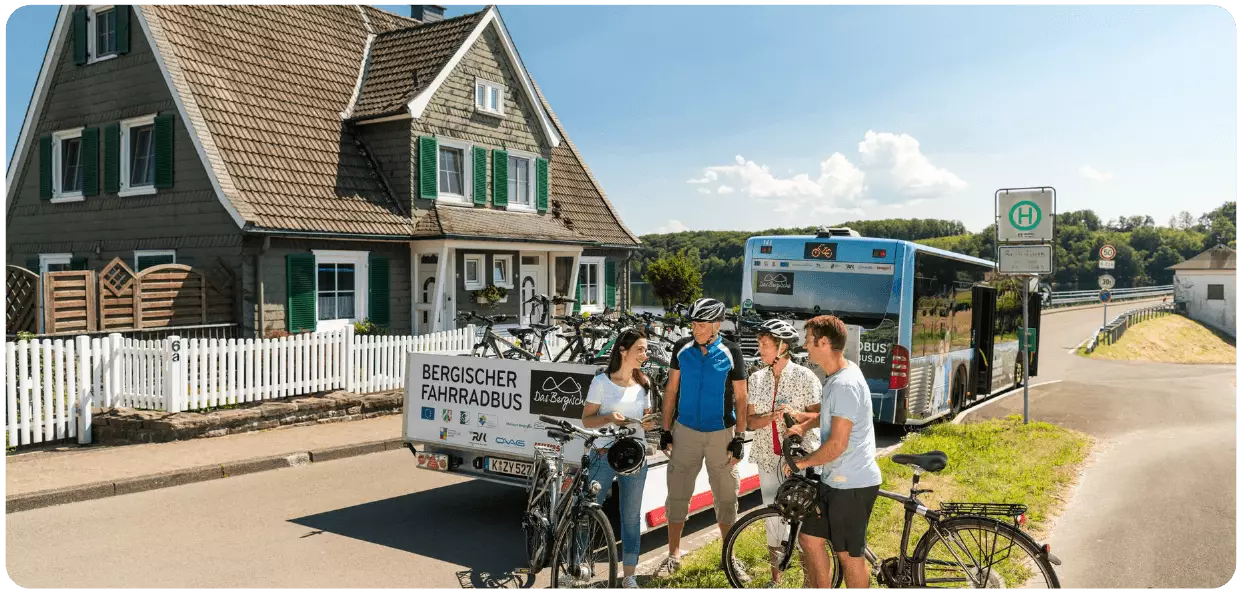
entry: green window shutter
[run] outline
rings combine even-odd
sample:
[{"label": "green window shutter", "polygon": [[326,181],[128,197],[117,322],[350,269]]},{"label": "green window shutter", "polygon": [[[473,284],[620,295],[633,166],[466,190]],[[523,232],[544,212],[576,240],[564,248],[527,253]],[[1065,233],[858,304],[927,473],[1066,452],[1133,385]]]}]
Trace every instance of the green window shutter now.
[{"label": "green window shutter", "polygon": [[40,138],[39,145],[39,158],[40,200],[50,200],[53,195],[53,143],[51,135],[46,135]]},{"label": "green window shutter", "polygon": [[92,127],[83,129],[81,139],[81,152],[83,171],[83,196],[97,196],[99,192],[99,129]]},{"label": "green window shutter", "polygon": [[73,54],[75,64],[82,65],[86,63],[87,59],[87,33],[87,12],[85,8],[80,7],[74,10],[73,17]]},{"label": "green window shutter", "polygon": [[155,152],[155,172],[154,187],[159,188],[172,188],[174,183],[174,113],[161,113],[155,117],[154,128]]},{"label": "green window shutter", "polygon": [[475,146],[473,149],[473,196],[475,205],[485,205],[487,202],[486,187],[487,173],[487,149]]},{"label": "green window shutter", "polygon": [[438,149],[437,140],[432,137],[419,137],[419,156],[418,160],[419,176],[419,194],[420,198],[435,200],[438,196],[438,187],[437,182],[438,178],[437,161]]},{"label": "green window shutter", "polygon": [[582,284],[581,279],[583,275],[583,268],[579,267],[578,270],[578,278],[576,286],[576,291],[575,298],[577,302],[576,309],[579,311],[581,307],[584,303],[582,299]]},{"label": "green window shutter", "polygon": [[116,48],[118,54],[124,54],[129,52],[130,48],[130,11],[128,6],[122,5],[115,6],[116,30]]},{"label": "green window shutter", "polygon": [[317,316],[316,267],[315,256],[311,254],[290,254],[286,256],[287,266],[287,300],[286,317],[287,331],[291,333],[315,330]]},{"label": "green window shutter", "polygon": [[103,179],[104,191],[108,193],[118,193],[120,189],[120,127],[118,123],[113,123],[103,127]]},{"label": "green window shutter", "polygon": [[40,261],[40,257],[37,255],[29,255],[26,260],[26,268],[37,275],[40,274],[41,266]]},{"label": "green window shutter", "polygon": [[614,308],[616,305],[616,295],[617,291],[616,278],[616,264],[614,260],[605,260],[605,305]]},{"label": "green window shutter", "polygon": [[88,270],[88,261],[86,257],[79,257],[73,256],[70,261],[70,270]]},{"label": "green window shutter", "polygon": [[390,322],[390,277],[389,258],[371,255],[369,259],[369,317],[372,322],[380,326],[388,326]]},{"label": "green window shutter", "polygon": [[508,204],[508,180],[507,176],[508,162],[508,153],[504,150],[492,150],[493,172],[493,204],[496,206],[502,206],[506,207]]},{"label": "green window shutter", "polygon": [[549,197],[549,163],[547,159],[538,158],[536,162],[537,172],[537,188],[536,207],[538,212],[544,212],[548,209]]}]

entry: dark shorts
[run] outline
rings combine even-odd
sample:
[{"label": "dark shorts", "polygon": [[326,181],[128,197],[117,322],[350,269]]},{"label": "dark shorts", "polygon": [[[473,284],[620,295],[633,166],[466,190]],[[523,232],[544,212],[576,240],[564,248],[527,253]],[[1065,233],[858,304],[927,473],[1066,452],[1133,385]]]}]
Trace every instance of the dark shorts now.
[{"label": "dark shorts", "polygon": [[866,542],[867,527],[880,486],[848,489],[832,488],[824,484],[819,484],[818,504],[821,512],[820,516],[811,516],[805,519],[802,526],[801,533],[830,541],[833,550],[838,553],[846,552],[849,556],[858,557],[863,555]]}]

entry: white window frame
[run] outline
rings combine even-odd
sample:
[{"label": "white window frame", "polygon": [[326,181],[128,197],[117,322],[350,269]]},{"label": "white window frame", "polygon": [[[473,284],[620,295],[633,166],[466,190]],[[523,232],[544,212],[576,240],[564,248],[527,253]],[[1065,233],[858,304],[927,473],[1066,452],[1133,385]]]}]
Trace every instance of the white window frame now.
[{"label": "white window frame", "polygon": [[[482,270],[485,265],[485,256],[482,254],[465,254],[462,267],[462,271],[464,278],[465,290],[472,291],[483,289],[486,285],[484,276]],[[470,281],[468,277],[468,266],[471,261],[476,262],[477,274],[476,280]]]},{"label": "white window frame", "polygon": [[[130,178],[132,166],[130,150],[130,129],[136,127],[154,125],[156,114],[151,114],[143,116],[120,121],[120,189],[118,196],[122,197],[152,195],[156,194],[157,190],[152,179],[152,184],[135,187],[130,187]],[[155,140],[152,128],[152,147]]]},{"label": "white window frame", "polygon": [[439,192],[439,201],[455,205],[472,206],[472,166],[472,143],[446,138],[438,138],[438,150],[444,147],[462,150],[462,194],[449,193],[445,192],[442,184],[438,182],[441,170],[440,165],[440,152],[436,151],[436,164],[435,171]]},{"label": "white window frame", "polygon": [[[315,279],[315,309],[316,331],[330,331],[343,330],[348,326],[368,318],[368,301],[369,297],[368,270],[369,251],[362,251],[311,250],[315,257],[314,275]],[[356,271],[354,286],[354,317],[329,320],[321,320],[317,319],[318,285],[318,264],[343,263],[354,264]]]},{"label": "white window frame", "polygon": [[50,254],[39,254],[39,262],[40,274],[47,273],[49,265],[57,264],[70,265],[72,261],[72,253],[52,253]]},{"label": "white window frame", "polygon": [[[492,255],[491,280],[495,286],[510,289],[514,289],[513,270],[513,255]],[[495,275],[496,270],[500,261],[505,261],[507,265],[507,280],[504,282],[499,282]]]},{"label": "white window frame", "polygon": [[[492,116],[505,117],[504,103],[505,99],[506,88],[504,84],[481,78],[475,78],[474,97],[475,110]],[[498,101],[497,108],[493,108],[488,104],[478,104],[477,97],[477,89],[482,88],[486,90],[485,97],[489,100],[491,89],[498,90]]]},{"label": "white window frame", "polygon": [[[67,192],[61,190],[63,180],[62,159],[62,142],[67,139],[81,138],[84,127],[53,132],[52,150],[53,172],[53,188],[52,203],[82,202],[85,198],[82,190]],[[84,158],[82,163],[84,167]]]},{"label": "white window frame", "polygon": [[146,256],[172,256],[174,265],[176,262],[176,250],[135,250],[133,257],[133,271],[138,272],[140,258]]},{"label": "white window frame", "polygon": [[[97,40],[97,22],[96,13],[116,9],[115,5],[96,5],[88,7],[87,17],[88,21],[87,32],[88,38],[87,45],[88,49],[87,64],[91,64],[118,57],[119,53],[113,53],[102,56],[97,56],[96,46]],[[113,32],[118,34],[118,31]]]},{"label": "white window frame", "polygon": [[[529,203],[521,203],[516,200],[516,192],[509,190],[507,210],[532,212],[536,212],[537,178],[536,164],[538,156],[527,152],[512,150],[508,151],[509,160],[513,158],[527,160],[529,175]],[[509,181],[511,179],[514,169],[509,161],[508,166]]]},{"label": "white window frame", "polygon": [[[592,265],[597,265],[597,283],[596,287],[597,299],[596,304],[592,305],[586,305],[583,301],[579,302],[581,311],[596,312],[601,312],[605,310],[605,289],[606,285],[605,268],[605,257],[588,257],[582,256],[579,260],[579,266]],[[578,284],[585,275],[580,268],[578,271]],[[584,290],[582,290],[582,297],[584,300]]]}]

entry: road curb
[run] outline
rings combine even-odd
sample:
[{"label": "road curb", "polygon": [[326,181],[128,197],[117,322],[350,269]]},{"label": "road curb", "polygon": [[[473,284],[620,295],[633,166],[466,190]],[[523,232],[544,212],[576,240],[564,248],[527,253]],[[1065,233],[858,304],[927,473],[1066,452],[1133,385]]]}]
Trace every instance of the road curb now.
[{"label": "road curb", "polygon": [[103,482],[99,482],[6,496],[6,513],[11,513],[126,494],[178,486],[182,485],[327,461],[404,448],[404,439],[397,438],[310,450],[171,471]]}]

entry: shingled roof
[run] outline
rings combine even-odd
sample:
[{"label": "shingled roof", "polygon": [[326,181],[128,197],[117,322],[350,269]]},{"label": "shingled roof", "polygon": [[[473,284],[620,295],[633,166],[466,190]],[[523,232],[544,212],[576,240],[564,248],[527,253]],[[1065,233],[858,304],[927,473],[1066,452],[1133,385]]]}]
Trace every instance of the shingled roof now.
[{"label": "shingled roof", "polygon": [[1220,244],[1203,252],[1192,258],[1167,268],[1170,270],[1236,270],[1236,251],[1224,245]]},{"label": "shingled roof", "polygon": [[563,241],[633,248],[639,241],[624,225],[540,92],[537,97],[563,140],[552,150],[551,213],[513,222],[512,214],[489,209],[445,207],[408,212],[388,192],[354,142],[342,113],[354,120],[406,112],[409,101],[427,90],[491,9],[428,24],[365,6],[135,5],[144,20],[208,161],[218,189],[250,228],[366,236],[418,236],[449,235]]}]

